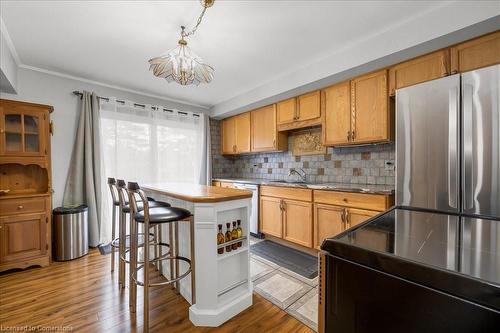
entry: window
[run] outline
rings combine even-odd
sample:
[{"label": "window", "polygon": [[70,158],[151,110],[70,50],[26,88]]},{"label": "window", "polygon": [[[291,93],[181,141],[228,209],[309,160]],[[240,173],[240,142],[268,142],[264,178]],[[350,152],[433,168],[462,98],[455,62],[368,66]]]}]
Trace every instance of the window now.
[{"label": "window", "polygon": [[202,152],[203,120],[191,114],[183,115],[167,111],[156,111],[148,106],[143,108],[134,106],[128,103],[123,105],[112,101],[108,102],[101,101],[101,119],[102,139],[105,162],[106,177],[118,178],[127,181],[136,181],[140,184],[159,182],[182,182],[199,183],[202,160]]}]

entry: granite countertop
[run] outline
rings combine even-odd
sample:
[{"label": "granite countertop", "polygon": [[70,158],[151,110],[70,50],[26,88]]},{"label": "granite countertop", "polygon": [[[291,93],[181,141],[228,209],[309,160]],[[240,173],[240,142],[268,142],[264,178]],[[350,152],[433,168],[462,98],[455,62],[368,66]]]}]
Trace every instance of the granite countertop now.
[{"label": "granite countertop", "polygon": [[260,179],[258,178],[253,179],[233,178],[214,178],[215,181],[221,181],[247,184],[266,185],[290,187],[306,188],[320,190],[328,190],[360,193],[381,194],[387,195],[394,194],[395,191],[394,186],[388,185],[362,184],[338,183],[312,183],[290,182],[279,180]]}]

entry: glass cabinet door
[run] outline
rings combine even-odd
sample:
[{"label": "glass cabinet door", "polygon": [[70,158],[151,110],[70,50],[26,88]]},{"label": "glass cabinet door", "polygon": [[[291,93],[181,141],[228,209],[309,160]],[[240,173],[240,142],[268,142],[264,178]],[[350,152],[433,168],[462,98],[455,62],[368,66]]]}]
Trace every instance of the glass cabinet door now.
[{"label": "glass cabinet door", "polygon": [[43,114],[37,112],[23,111],[19,112],[8,111],[4,111],[3,115],[3,120],[4,126],[3,131],[3,154],[10,155],[18,154],[35,156],[45,154],[43,142]]},{"label": "glass cabinet door", "polygon": [[21,152],[23,148],[22,144],[22,114],[6,114],[4,119],[5,123],[5,151],[8,153]]}]

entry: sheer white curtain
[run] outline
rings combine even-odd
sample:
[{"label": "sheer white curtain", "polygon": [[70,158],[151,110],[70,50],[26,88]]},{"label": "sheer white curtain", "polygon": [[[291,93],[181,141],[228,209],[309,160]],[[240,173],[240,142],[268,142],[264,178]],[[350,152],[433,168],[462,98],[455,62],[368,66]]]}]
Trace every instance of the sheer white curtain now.
[{"label": "sheer white curtain", "polygon": [[162,107],[155,111],[150,104],[144,107],[136,106],[131,102],[117,103],[113,98],[107,102],[103,100],[100,104],[100,110],[103,152],[105,163],[105,170],[106,176],[131,181],[135,181],[141,184],[156,182],[171,182],[206,183],[207,169],[211,167],[207,162],[207,153],[210,143],[207,139],[207,131],[210,133],[208,119],[205,115],[198,116],[188,113],[173,111],[163,111]]}]

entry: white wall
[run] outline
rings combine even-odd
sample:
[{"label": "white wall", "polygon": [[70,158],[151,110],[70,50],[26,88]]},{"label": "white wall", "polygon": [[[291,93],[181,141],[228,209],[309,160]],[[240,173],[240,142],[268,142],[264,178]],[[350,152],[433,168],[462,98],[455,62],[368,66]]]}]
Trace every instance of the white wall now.
[{"label": "white wall", "polygon": [[79,112],[79,98],[71,92],[78,90],[95,91],[99,96],[114,97],[146,104],[160,105],[181,110],[197,112],[206,112],[206,110],[173,102],[110,88],[73,79],[61,77],[24,68],[19,68],[17,80],[17,94],[0,93],[0,98],[52,105],[55,111],[50,115],[54,123],[55,132],[51,140],[52,154],[52,183],[54,191],[53,200],[54,207],[61,205],[64,188],[75,137]]},{"label": "white wall", "polygon": [[10,50],[8,44],[7,40],[4,34],[3,22],[0,22],[1,26],[0,41],[0,87],[1,91],[7,91],[11,93],[15,93],[17,88],[17,70],[18,68],[15,59]]}]

